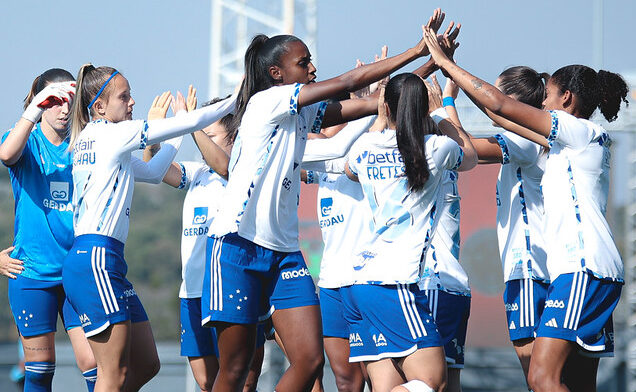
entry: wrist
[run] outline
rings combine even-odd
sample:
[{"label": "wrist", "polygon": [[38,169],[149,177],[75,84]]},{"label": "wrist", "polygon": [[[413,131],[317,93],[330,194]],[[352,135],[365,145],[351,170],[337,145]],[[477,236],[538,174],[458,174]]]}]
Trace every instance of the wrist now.
[{"label": "wrist", "polygon": [[455,101],[454,97],[450,96],[445,96],[447,97],[444,97],[442,102],[444,107],[450,106],[455,107]]},{"label": "wrist", "polygon": [[21,117],[35,124],[39,121],[42,115],[43,111],[44,110],[40,108],[36,105],[32,103],[26,108]]}]

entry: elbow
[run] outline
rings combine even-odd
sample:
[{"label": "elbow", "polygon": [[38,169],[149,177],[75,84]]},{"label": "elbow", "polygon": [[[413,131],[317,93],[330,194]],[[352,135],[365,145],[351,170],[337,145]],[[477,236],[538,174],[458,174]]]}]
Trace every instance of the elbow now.
[{"label": "elbow", "polygon": [[473,169],[478,164],[479,160],[477,152],[473,149],[465,149],[464,152],[464,157],[460,168],[459,171],[467,171]]},{"label": "elbow", "polygon": [[0,147],[0,160],[4,165],[9,166],[14,165],[12,164],[16,163],[19,158],[19,156],[14,155],[16,154],[11,154],[4,149]]}]

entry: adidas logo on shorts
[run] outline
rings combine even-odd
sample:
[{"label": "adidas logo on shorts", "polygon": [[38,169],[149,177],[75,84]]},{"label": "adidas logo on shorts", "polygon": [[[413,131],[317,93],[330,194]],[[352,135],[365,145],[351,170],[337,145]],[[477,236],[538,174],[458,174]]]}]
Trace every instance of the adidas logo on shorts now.
[{"label": "adidas logo on shorts", "polygon": [[551,327],[557,328],[558,326],[557,322],[555,318],[553,318],[548,321],[548,322],[545,323],[546,326]]},{"label": "adidas logo on shorts", "polygon": [[564,301],[560,300],[547,300],[545,303],[545,308],[557,308],[561,309],[565,308],[565,306]]},{"label": "adidas logo on shorts", "polygon": [[509,324],[509,329],[512,330],[516,329],[516,325],[515,325],[514,321],[511,321],[510,326]]}]

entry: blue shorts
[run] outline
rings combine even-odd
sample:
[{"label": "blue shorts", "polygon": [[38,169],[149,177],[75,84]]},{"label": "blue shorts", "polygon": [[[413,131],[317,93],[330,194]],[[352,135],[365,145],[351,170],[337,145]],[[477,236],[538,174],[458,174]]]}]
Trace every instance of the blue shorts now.
[{"label": "blue shorts", "polygon": [[344,309],[340,292],[340,288],[334,288],[330,289],[320,287],[319,292],[320,306],[322,319],[323,335],[325,337],[334,337],[347,339],[349,336],[348,324],[344,318]]},{"label": "blue shorts", "polygon": [[349,326],[350,362],[375,361],[385,358],[403,358],[421,348],[442,346],[442,342],[434,321],[429,311],[425,292],[419,290],[417,284],[379,285],[362,285],[343,286],[340,290],[345,311],[344,316]]},{"label": "blue shorts", "polygon": [[508,329],[511,341],[526,339],[532,339],[536,337],[536,330],[540,322],[549,285],[533,279],[527,278],[512,280],[506,282],[503,297],[507,319]]},{"label": "blue shorts", "polygon": [[426,290],[425,292],[427,297],[430,311],[440,334],[445,353],[448,368],[456,368],[460,369],[464,367],[464,353],[468,320],[470,313],[470,309],[471,297],[467,296],[452,294],[446,292],[442,290]]},{"label": "blue shorts", "polygon": [[32,337],[56,331],[58,313],[60,314],[66,330],[81,326],[78,316],[69,303],[64,292],[62,281],[44,281],[24,277],[18,274],[15,279],[8,279],[8,292],[9,302],[19,334],[25,337]]},{"label": "blue shorts", "polygon": [[87,337],[95,336],[113,324],[129,320],[134,323],[148,320],[146,313],[132,285],[126,278],[127,266],[123,256],[124,244],[112,238],[100,235],[89,234],[76,237],[72,247],[65,260],[63,267],[63,284],[69,301],[79,316],[82,326]]},{"label": "blue shorts", "polygon": [[180,352],[180,356],[190,357],[213,356],[218,357],[219,353],[215,328],[206,328],[201,326],[201,298],[180,298],[180,327],[181,325]]},{"label": "blue shorts", "polygon": [[242,324],[254,324],[267,318],[277,309],[285,309],[319,304],[314,284],[300,251],[288,253],[270,250],[241,237],[236,232],[214,239],[209,237],[206,252],[206,270],[204,278],[202,301],[202,310],[203,324],[207,326],[215,322],[224,322]]},{"label": "blue shorts", "polygon": [[614,339],[612,313],[618,303],[622,287],[621,283],[598,279],[588,272],[579,272],[560,275],[549,287],[544,310],[537,331],[537,337],[548,337],[576,342],[582,355],[595,357],[608,356],[613,356],[614,348]]}]

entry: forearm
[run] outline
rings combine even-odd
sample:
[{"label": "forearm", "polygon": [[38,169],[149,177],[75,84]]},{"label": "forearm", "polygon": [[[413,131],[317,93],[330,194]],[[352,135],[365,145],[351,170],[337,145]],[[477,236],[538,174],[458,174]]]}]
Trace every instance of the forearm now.
[{"label": "forearm", "polygon": [[328,105],[326,109],[322,124],[322,128],[363,118],[377,113],[379,90],[377,92],[369,96],[363,98],[351,99],[333,103]]},{"label": "forearm", "polygon": [[227,179],[228,175],[228,170],[229,158],[225,152],[207,136],[202,130],[192,133],[192,136],[207,165],[223,178]]},{"label": "forearm", "polygon": [[349,92],[357,90],[389,75],[419,57],[421,55],[413,48],[411,48],[401,54],[356,68],[336,77],[317,83],[305,85],[300,91],[298,103],[299,107],[309,105],[337,95],[343,92]]},{"label": "forearm", "polygon": [[135,181],[146,182],[156,184],[160,183],[165,176],[177,153],[182,141],[182,137],[178,137],[167,141],[161,149],[149,162],[145,162],[133,157],[133,170],[135,178]]},{"label": "forearm", "polygon": [[323,138],[308,140],[306,146],[302,162],[321,161],[343,157],[348,152],[352,145],[358,138],[362,134],[367,131],[375,119],[373,115],[347,123],[349,124],[334,136],[330,138]]},{"label": "forearm", "polygon": [[18,122],[10,132],[0,146],[0,159],[5,165],[9,166],[15,164],[20,159],[29,137],[34,126],[34,123],[24,118],[20,118]]},{"label": "forearm", "polygon": [[424,79],[428,78],[429,76],[439,69],[432,58],[430,58],[427,62],[412,72]]}]

